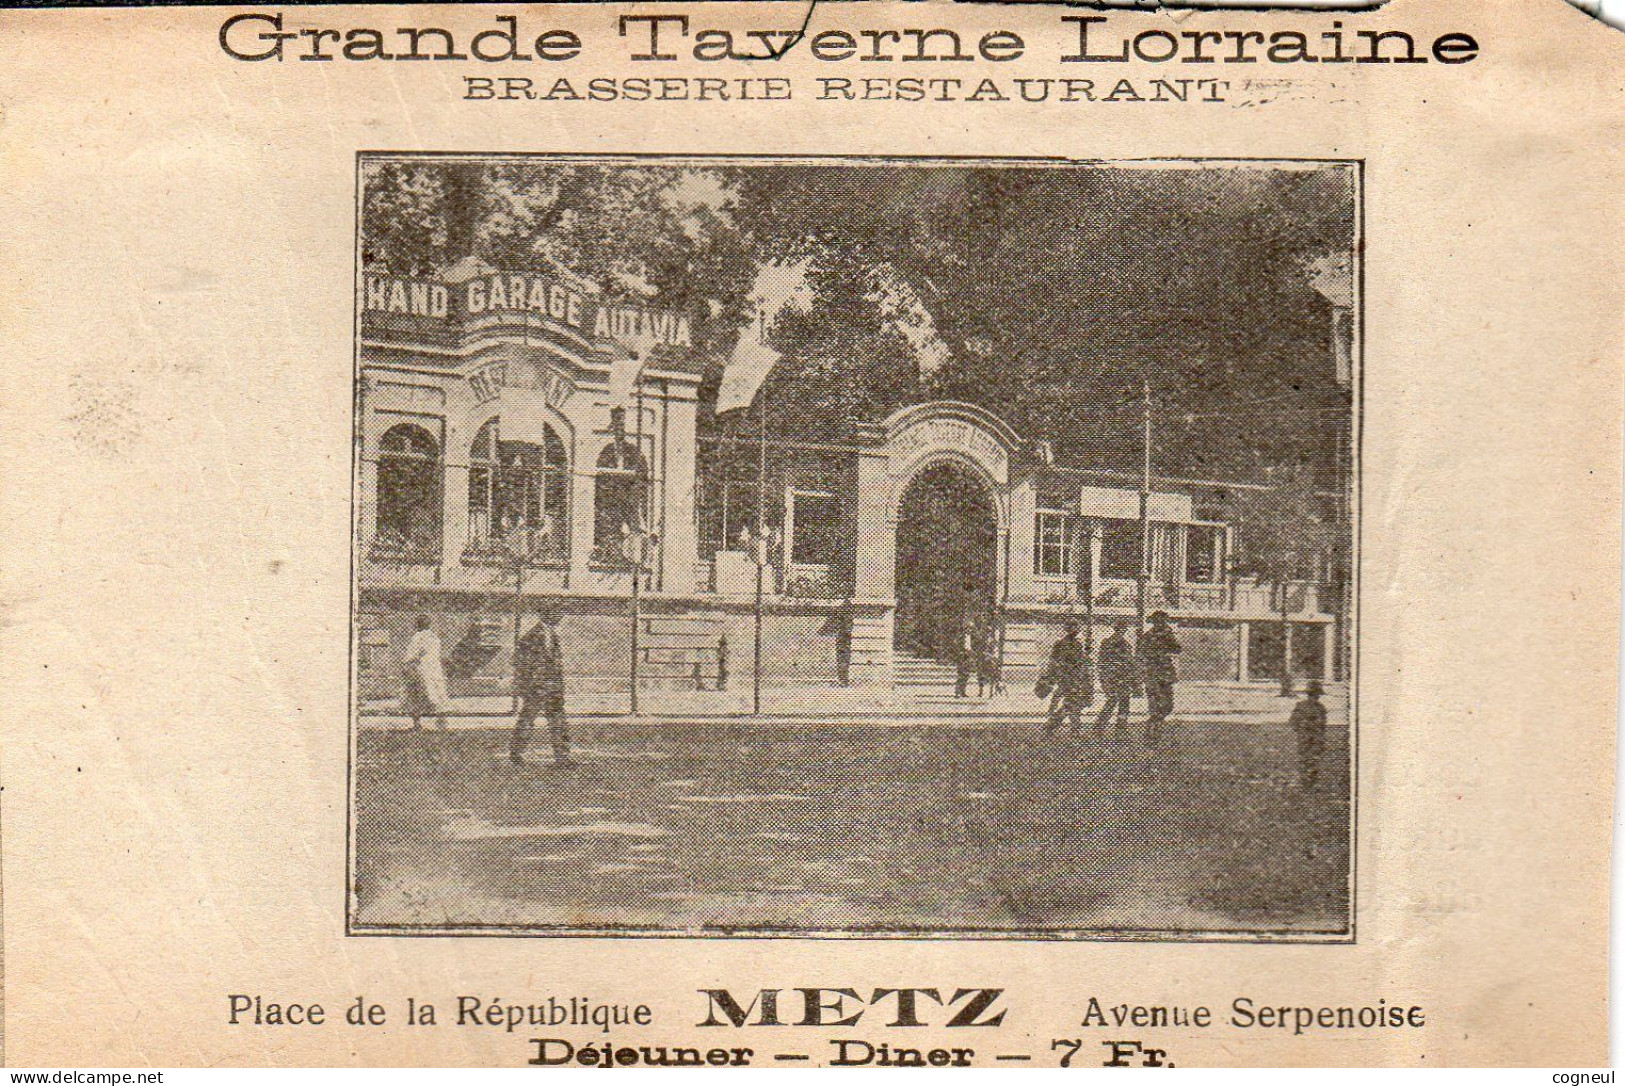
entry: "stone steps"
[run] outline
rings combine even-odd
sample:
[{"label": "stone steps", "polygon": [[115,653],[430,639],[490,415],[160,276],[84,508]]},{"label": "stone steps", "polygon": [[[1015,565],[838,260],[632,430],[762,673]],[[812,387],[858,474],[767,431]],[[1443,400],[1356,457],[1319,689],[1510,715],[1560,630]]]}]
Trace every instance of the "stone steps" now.
[{"label": "stone steps", "polygon": [[953,687],[957,678],[957,671],[953,666],[936,660],[917,657],[901,652],[896,652],[893,657],[896,686],[921,687]]},{"label": "stone steps", "polygon": [[[639,663],[640,676],[658,683],[663,680],[677,687],[692,685],[697,680],[708,688],[714,684],[718,673],[718,644],[727,627],[725,617],[718,615],[682,615],[656,614],[643,616],[640,624]],[[738,668],[737,649],[730,647],[730,670]]]}]

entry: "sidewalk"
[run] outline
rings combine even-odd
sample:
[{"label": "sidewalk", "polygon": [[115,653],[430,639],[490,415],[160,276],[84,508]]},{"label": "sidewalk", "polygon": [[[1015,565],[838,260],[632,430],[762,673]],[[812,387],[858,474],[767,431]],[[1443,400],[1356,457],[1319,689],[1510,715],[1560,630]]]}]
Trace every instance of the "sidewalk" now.
[{"label": "sidewalk", "polygon": [[[761,715],[752,715],[752,689],[749,684],[724,691],[641,689],[638,714],[630,714],[627,690],[571,693],[566,702],[571,720],[586,722],[782,723],[857,722],[905,725],[952,723],[966,725],[1033,723],[1042,718],[1047,705],[1028,687],[986,697],[955,698],[950,687],[909,687],[763,686]],[[1239,724],[1285,723],[1296,698],[1282,698],[1274,683],[1237,684],[1188,682],[1176,687],[1176,719]],[[511,720],[514,705],[508,696],[453,698],[447,726],[461,728],[503,727]],[[360,721],[363,727],[399,727],[407,724],[394,698],[363,702]],[[1333,720],[1341,718],[1346,704],[1346,684],[1328,684],[1325,701]],[[1133,702],[1134,720],[1144,719],[1144,697]]]}]

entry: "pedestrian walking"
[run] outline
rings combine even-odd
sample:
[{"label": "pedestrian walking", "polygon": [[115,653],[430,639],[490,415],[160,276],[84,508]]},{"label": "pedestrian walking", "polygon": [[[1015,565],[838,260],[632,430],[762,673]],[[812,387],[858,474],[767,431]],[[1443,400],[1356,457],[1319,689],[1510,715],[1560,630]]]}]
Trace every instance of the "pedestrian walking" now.
[{"label": "pedestrian walking", "polygon": [[510,743],[509,758],[512,764],[520,766],[537,716],[542,715],[547,718],[555,766],[567,767],[576,764],[571,757],[570,739],[565,711],[561,645],[557,629],[559,614],[554,610],[545,607],[538,615],[538,620],[525,635],[518,640],[515,651],[515,691],[519,704]]},{"label": "pedestrian walking", "polygon": [[1095,720],[1095,733],[1103,737],[1114,714],[1116,715],[1116,731],[1120,734],[1126,733],[1131,699],[1139,687],[1139,675],[1134,650],[1127,637],[1128,621],[1118,618],[1113,624],[1113,633],[1101,642],[1098,651],[1098,669],[1104,695],[1104,703]]},{"label": "pedestrian walking", "polygon": [[1080,734],[1082,713],[1092,685],[1089,661],[1077,638],[1078,624],[1076,618],[1065,621],[1063,637],[1053,646],[1046,669],[1040,681],[1040,689],[1049,688],[1051,699],[1048,720],[1042,734],[1047,736],[1056,734],[1068,720],[1074,734]]},{"label": "pedestrian walking", "polygon": [[442,731],[446,726],[445,717],[449,701],[440,639],[434,630],[429,615],[417,616],[414,633],[408,641],[403,654],[402,671],[405,687],[402,705],[404,713],[411,719],[413,731],[420,731],[425,717],[434,719]]},{"label": "pedestrian walking", "polygon": [[1320,700],[1324,692],[1322,684],[1318,681],[1310,681],[1303,697],[1294,707],[1288,721],[1296,737],[1298,757],[1298,783],[1300,788],[1312,788],[1317,784],[1324,743],[1324,734],[1328,711]]},{"label": "pedestrian walking", "polygon": [[976,673],[978,694],[982,696],[999,691],[1001,680],[997,651],[996,636],[993,628],[990,626],[983,629],[977,640]]},{"label": "pedestrian walking", "polygon": [[1148,744],[1160,742],[1160,728],[1174,709],[1174,687],[1176,680],[1175,658],[1182,648],[1171,627],[1168,614],[1159,610],[1149,616],[1150,627],[1140,639],[1140,654],[1149,707],[1146,739]]},{"label": "pedestrian walking", "polygon": [[956,672],[955,689],[955,697],[962,698],[967,696],[970,678],[977,669],[977,659],[978,653],[976,632],[971,622],[967,619],[963,625],[955,647],[954,659]]}]

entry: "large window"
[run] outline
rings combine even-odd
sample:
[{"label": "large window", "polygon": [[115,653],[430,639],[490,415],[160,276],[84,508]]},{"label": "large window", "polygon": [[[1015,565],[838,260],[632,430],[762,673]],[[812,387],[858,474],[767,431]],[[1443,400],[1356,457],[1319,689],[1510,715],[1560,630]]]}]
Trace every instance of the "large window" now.
[{"label": "large window", "polygon": [[1187,541],[1185,578],[1187,582],[1203,584],[1220,582],[1223,565],[1223,528],[1217,525],[1190,525],[1187,530]]},{"label": "large window", "polygon": [[377,468],[376,516],[373,552],[376,557],[408,561],[437,561],[441,534],[441,490],[442,468],[438,441],[420,425],[402,423],[390,428],[380,440]]},{"label": "large window", "polygon": [[569,533],[569,471],[565,445],[551,427],[545,427],[542,444],[501,441],[499,419],[492,419],[480,430],[471,447],[469,483],[469,553],[476,555],[499,555],[545,564],[562,564],[568,561]]},{"label": "large window", "polygon": [[1152,581],[1159,584],[1172,585],[1182,582],[1185,556],[1181,549],[1183,525],[1163,522],[1153,522],[1150,526],[1151,532],[1149,554],[1149,574]]},{"label": "large window", "polygon": [[1040,577],[1074,577],[1078,570],[1078,543],[1074,517],[1067,511],[1065,498],[1061,496],[1040,494],[1038,498],[1034,529],[1034,572]]},{"label": "large window", "polygon": [[[1137,580],[1140,575],[1142,558],[1142,540],[1141,523],[1137,520],[1112,519],[1102,521],[1100,576],[1107,579]],[[1151,522],[1150,527],[1148,579],[1154,583],[1169,585],[1195,579],[1185,575],[1186,553],[1181,550],[1185,525],[1165,522]]]},{"label": "large window", "polygon": [[697,494],[697,514],[699,518],[701,556],[709,558],[719,551],[750,551],[757,530],[759,484],[753,480],[716,480],[702,479]]},{"label": "large window", "polygon": [[1100,570],[1101,578],[1116,579],[1137,579],[1140,573],[1142,540],[1139,522],[1132,520],[1104,520],[1102,524]]},{"label": "large window", "polygon": [[595,484],[595,513],[593,563],[602,566],[624,566],[633,563],[635,552],[631,536],[648,531],[646,512],[648,482],[644,459],[630,443],[624,440],[617,440],[606,446],[598,460]]},{"label": "large window", "polygon": [[792,490],[791,495],[792,562],[800,564],[834,566],[840,562],[848,545],[842,503],[836,494],[822,491]]}]

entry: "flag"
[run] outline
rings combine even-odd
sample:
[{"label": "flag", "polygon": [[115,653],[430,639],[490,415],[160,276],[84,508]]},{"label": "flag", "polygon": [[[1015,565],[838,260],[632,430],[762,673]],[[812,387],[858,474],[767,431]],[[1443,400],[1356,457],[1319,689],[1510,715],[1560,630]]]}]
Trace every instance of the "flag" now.
[{"label": "flag", "polygon": [[503,388],[500,395],[500,439],[504,442],[523,442],[546,448],[547,414],[545,406],[545,393],[542,389],[509,385]]},{"label": "flag", "polygon": [[634,352],[619,352],[612,358],[608,386],[609,401],[614,405],[627,406],[635,399],[638,385],[648,362],[647,356]]},{"label": "flag", "polygon": [[766,343],[776,320],[786,307],[792,305],[803,306],[812,300],[812,291],[806,280],[807,260],[790,264],[771,263],[760,266],[749,299],[755,315],[754,326],[743,330],[725,367],[717,402],[718,413],[750,405],[767,376],[782,356]]}]

